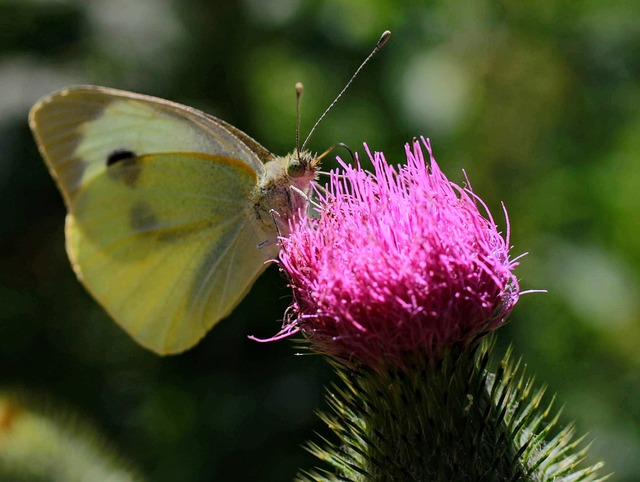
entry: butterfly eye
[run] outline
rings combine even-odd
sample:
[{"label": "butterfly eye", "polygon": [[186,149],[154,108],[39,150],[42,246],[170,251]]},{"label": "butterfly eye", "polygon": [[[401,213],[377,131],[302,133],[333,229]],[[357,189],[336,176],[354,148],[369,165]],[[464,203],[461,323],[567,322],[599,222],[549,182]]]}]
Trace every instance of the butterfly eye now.
[{"label": "butterfly eye", "polygon": [[289,160],[287,166],[287,175],[292,178],[301,177],[305,174],[307,164],[303,162],[298,158],[292,156]]}]

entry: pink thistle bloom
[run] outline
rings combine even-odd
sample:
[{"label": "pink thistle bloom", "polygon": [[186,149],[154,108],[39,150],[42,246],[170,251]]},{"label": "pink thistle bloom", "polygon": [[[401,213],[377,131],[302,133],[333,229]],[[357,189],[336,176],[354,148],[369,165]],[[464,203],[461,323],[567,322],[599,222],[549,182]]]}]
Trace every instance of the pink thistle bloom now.
[{"label": "pink thistle bloom", "polygon": [[326,191],[318,191],[319,216],[304,223],[292,224],[290,236],[281,240],[280,267],[288,276],[293,292],[293,302],[287,313],[282,330],[274,339],[302,332],[315,348],[351,365],[362,365],[377,369],[387,366],[401,366],[416,356],[435,358],[447,347],[471,344],[482,335],[501,326],[519,298],[519,283],[511,270],[519,263],[509,259],[509,227],[508,216],[506,239],[502,237],[486,205],[469,188],[463,188],[447,180],[433,157],[429,141],[421,138],[430,158],[427,165],[419,140],[406,145],[407,165],[390,166],[382,153],[366,150],[373,163],[374,174],[341,162],[342,171],[332,171]]}]

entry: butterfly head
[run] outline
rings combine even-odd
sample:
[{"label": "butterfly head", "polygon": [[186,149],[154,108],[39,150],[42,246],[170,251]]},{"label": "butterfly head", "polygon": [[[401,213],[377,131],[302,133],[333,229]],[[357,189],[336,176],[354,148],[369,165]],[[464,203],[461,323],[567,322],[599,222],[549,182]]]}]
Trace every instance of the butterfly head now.
[{"label": "butterfly head", "polygon": [[312,154],[308,151],[294,151],[288,158],[286,169],[287,174],[291,179],[309,177],[307,176],[315,177],[315,176],[320,158]]}]

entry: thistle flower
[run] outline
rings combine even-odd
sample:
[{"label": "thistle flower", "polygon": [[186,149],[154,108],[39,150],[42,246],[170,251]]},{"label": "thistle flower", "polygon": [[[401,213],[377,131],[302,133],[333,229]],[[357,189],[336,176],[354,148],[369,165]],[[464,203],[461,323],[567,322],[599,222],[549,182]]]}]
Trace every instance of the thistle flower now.
[{"label": "thistle flower", "polygon": [[373,153],[364,145],[374,167],[374,173],[341,162],[341,170],[332,172],[326,190],[317,190],[319,217],[291,226],[291,235],[281,240],[280,267],[288,276],[293,292],[293,300],[278,339],[301,331],[317,350],[351,365],[367,366],[376,370],[388,366],[402,366],[415,356],[435,359],[447,348],[456,345],[466,346],[503,324],[519,297],[518,282],[512,271],[518,262],[509,258],[509,226],[507,214],[506,238],[502,237],[487,207],[469,187],[463,188],[447,180],[433,157],[429,140],[420,138],[430,157],[427,165],[420,140],[406,145],[407,164],[397,167],[390,166],[381,152]]},{"label": "thistle flower", "polygon": [[[550,437],[550,429],[556,419],[542,401],[544,390],[536,390],[506,353],[494,374],[489,369],[494,337],[480,338],[503,324],[521,294],[513,270],[518,261],[509,258],[509,221],[505,210],[506,236],[501,235],[487,207],[468,185],[465,189],[447,180],[433,158],[429,142],[423,139],[406,146],[407,164],[392,168],[381,153],[367,152],[374,166],[373,174],[342,163],[341,170],[332,172],[327,189],[317,189],[318,217],[292,225],[290,236],[281,239],[280,267],[288,275],[294,296],[278,338],[301,332],[317,351],[332,356],[339,381],[327,395],[328,410],[319,415],[338,440],[308,443],[307,449],[321,461],[321,467],[300,473],[300,481],[421,480],[548,480],[597,481],[601,464],[579,467],[584,454],[570,427]],[[430,157],[425,163],[424,148]]]}]

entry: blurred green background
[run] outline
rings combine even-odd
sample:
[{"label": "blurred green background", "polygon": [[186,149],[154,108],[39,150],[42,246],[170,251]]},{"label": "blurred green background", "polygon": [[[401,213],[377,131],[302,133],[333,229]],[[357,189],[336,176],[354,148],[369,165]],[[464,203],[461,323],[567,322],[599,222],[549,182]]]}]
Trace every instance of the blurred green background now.
[{"label": "blurred green background", "polygon": [[64,252],[63,203],[35,147],[26,123],[28,109],[42,95],[69,84],[92,83],[156,95],[203,109],[243,129],[278,155],[291,151],[295,140],[295,82],[303,81],[302,134],[306,133],[386,28],[394,32],[390,42],[368,66],[313,137],[308,147],[319,152],[338,141],[362,152],[362,141],[396,161],[403,161],[403,144],[419,134],[431,137],[438,162],[453,181],[462,182],[464,168],[475,189],[501,221],[501,200],[510,212],[514,255],[529,251],[518,270],[522,289],[548,289],[548,294],[525,294],[498,338],[502,347],[512,342],[540,383],[547,383],[564,407],[562,422],[577,421],[578,433],[593,439],[589,460],[603,459],[617,481],[639,480],[640,456],[640,1],[495,0],[465,1],[320,0],[152,0],[66,1],[4,0],[0,10],[0,388],[28,390],[34,398],[51,400],[90,421],[151,481],[291,480],[299,467],[309,468],[314,462],[300,446],[322,428],[313,412],[323,406],[323,387],[333,378],[321,358],[296,355],[291,342],[259,344],[246,339],[251,334],[266,337],[276,332],[289,299],[286,283],[272,267],[259,281],[240,307],[192,350],[180,356],[160,358],[135,345],[88,296],[73,275]]}]

